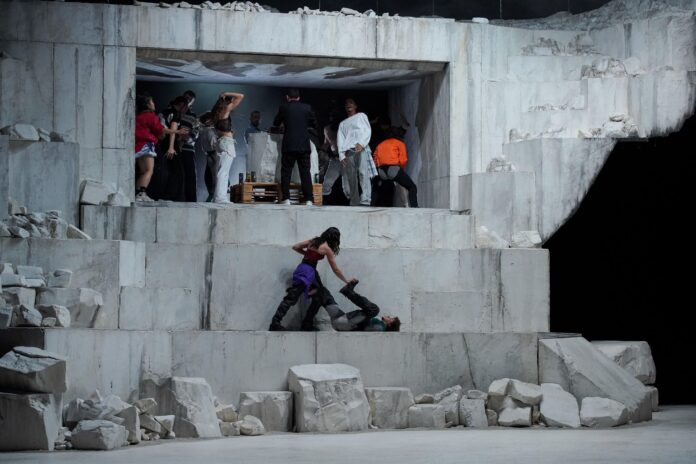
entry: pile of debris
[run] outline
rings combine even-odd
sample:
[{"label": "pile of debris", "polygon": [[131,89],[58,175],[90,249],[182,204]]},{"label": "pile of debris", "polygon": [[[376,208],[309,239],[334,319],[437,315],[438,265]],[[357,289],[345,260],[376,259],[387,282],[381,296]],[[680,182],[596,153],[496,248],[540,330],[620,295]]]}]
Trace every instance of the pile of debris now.
[{"label": "pile of debris", "polygon": [[11,141],[33,141],[56,142],[66,142],[66,136],[55,131],[50,131],[42,128],[38,128],[30,124],[22,123],[17,123],[0,128],[0,134],[9,136]]},{"label": "pile of debris", "polygon": [[28,212],[26,207],[11,204],[9,210],[9,217],[0,221],[0,237],[25,238],[77,239],[92,239],[75,225],[70,224],[62,218],[62,212],[57,210],[45,212]]},{"label": "pile of debris", "polygon": [[38,266],[14,265],[10,263],[0,263],[0,329],[11,327],[69,327],[88,328],[93,327],[103,304],[102,294],[90,288],[70,288],[73,272],[67,269],[59,269],[46,273]]},{"label": "pile of debris", "polygon": [[[290,12],[288,14],[313,15],[336,16],[345,16],[360,17],[375,18],[379,16],[373,9],[369,9],[364,12],[360,12],[350,8],[345,7],[338,11],[323,11],[319,9],[311,9],[306,6]],[[380,16],[384,18],[399,18],[399,14],[391,15],[386,12]]]},{"label": "pile of debris", "polygon": [[162,8],[179,8],[190,9],[213,10],[221,10],[247,12],[268,12],[279,11],[273,8],[249,1],[235,1],[222,4],[219,2],[206,1],[200,4],[192,4],[185,1],[173,3],[159,2],[160,3],[150,2],[143,2],[135,0],[133,5],[140,6],[148,6],[153,7],[158,6]]}]

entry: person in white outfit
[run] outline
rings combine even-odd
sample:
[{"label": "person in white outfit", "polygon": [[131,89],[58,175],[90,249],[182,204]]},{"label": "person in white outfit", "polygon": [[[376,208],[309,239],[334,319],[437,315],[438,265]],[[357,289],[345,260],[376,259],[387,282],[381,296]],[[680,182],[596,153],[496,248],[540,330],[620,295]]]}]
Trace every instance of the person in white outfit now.
[{"label": "person in white outfit", "polygon": [[371,127],[368,117],[363,113],[357,111],[357,105],[353,99],[346,99],[345,108],[348,117],[339,124],[337,139],[339,159],[344,167],[348,182],[350,201],[351,206],[369,206],[371,202],[371,179],[378,174],[373,160],[369,146],[371,134]]},{"label": "person in white outfit", "polygon": [[235,148],[235,143],[229,119],[218,120],[215,126],[218,136],[216,147],[216,153],[217,157],[215,169],[216,180],[215,184],[214,199],[214,203],[231,203],[228,193],[229,174],[231,166],[236,155]]}]

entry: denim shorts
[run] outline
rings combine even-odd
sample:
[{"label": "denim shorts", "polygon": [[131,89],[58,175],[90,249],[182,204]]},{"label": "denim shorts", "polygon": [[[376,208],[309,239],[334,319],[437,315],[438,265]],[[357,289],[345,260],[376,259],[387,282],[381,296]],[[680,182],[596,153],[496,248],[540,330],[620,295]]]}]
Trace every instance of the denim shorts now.
[{"label": "denim shorts", "polygon": [[157,154],[156,153],[155,144],[152,142],[147,142],[142,148],[139,152],[135,153],[135,159],[137,159],[144,156],[149,156],[155,158],[156,158]]}]

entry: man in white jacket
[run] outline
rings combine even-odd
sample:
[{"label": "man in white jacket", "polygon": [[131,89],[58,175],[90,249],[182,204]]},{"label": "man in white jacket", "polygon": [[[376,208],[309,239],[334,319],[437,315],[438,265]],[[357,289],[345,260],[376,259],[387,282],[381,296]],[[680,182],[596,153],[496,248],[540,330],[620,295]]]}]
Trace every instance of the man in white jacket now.
[{"label": "man in white jacket", "polygon": [[348,117],[339,124],[337,139],[339,159],[345,168],[345,174],[348,180],[350,202],[350,206],[371,206],[371,179],[377,175],[376,169],[369,146],[371,134],[371,127],[368,117],[363,113],[357,111],[357,105],[353,99],[346,99],[345,107]]}]

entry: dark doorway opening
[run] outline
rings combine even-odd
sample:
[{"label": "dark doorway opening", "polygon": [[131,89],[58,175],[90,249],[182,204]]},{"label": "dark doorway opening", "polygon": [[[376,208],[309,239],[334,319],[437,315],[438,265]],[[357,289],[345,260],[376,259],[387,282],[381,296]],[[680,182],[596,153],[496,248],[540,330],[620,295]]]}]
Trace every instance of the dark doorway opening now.
[{"label": "dark doorway opening", "polygon": [[662,404],[694,403],[691,383],[693,358],[696,353],[691,314],[695,306],[690,298],[695,275],[696,249],[692,243],[696,172],[696,158],[693,153],[696,117],[691,117],[678,133],[644,142],[621,142],[617,144],[577,212],[546,244],[551,256],[551,330],[559,332],[581,332],[588,340],[645,340],[650,344],[657,368],[657,385]]}]

